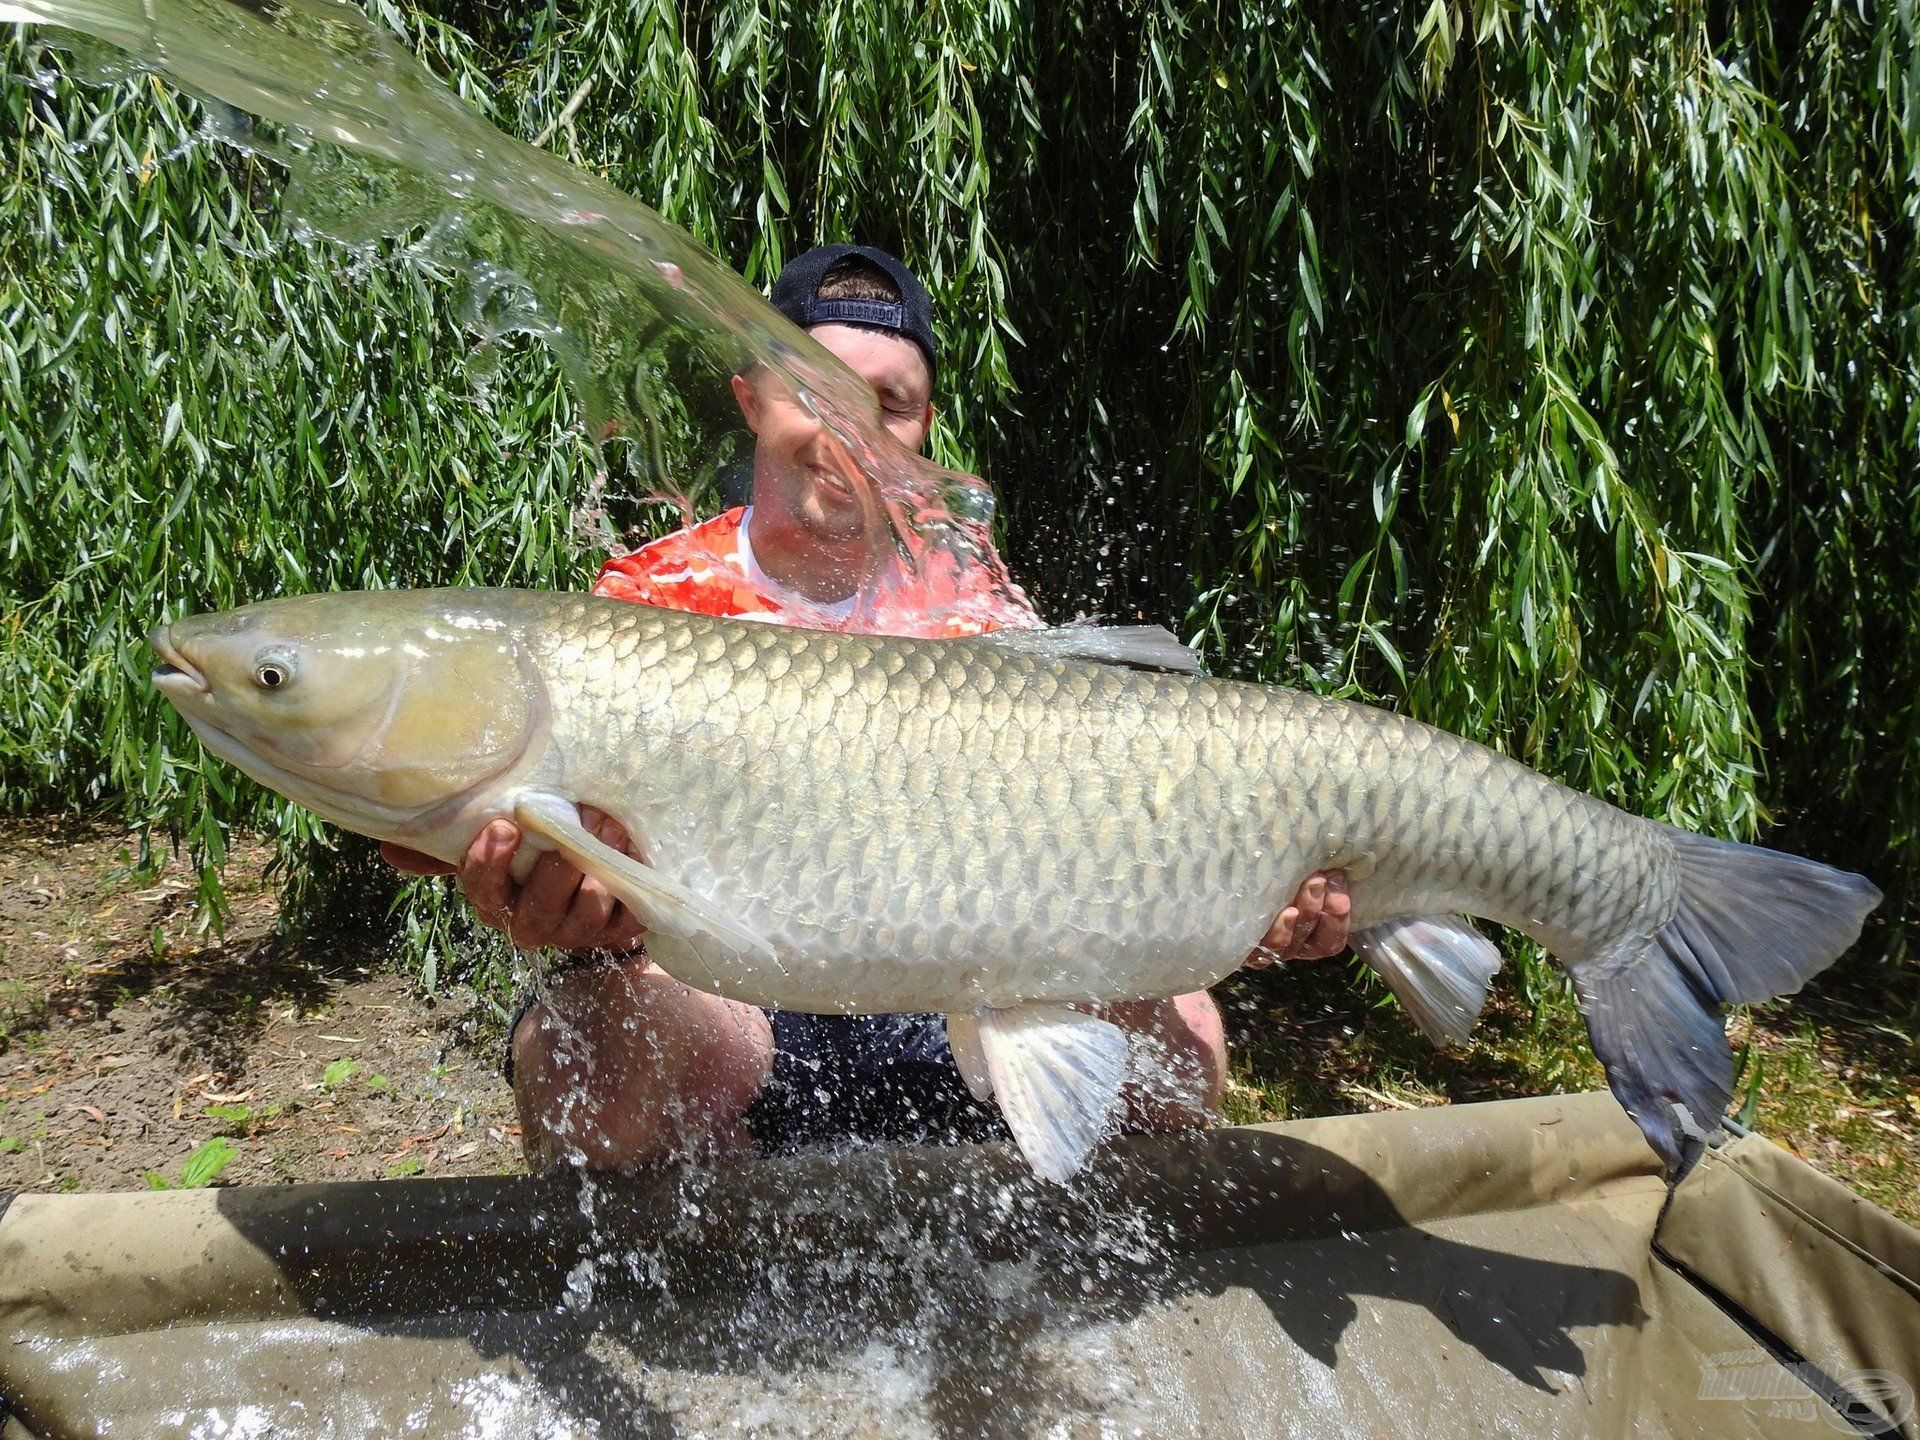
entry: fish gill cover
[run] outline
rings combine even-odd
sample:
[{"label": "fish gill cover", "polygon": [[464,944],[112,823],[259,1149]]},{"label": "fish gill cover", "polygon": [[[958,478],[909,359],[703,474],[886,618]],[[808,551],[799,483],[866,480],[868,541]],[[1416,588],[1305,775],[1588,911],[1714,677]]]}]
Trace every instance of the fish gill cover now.
[{"label": "fish gill cover", "polygon": [[[60,35],[92,79],[119,80],[132,68],[157,73],[203,101],[211,135],[287,167],[280,208],[294,235],[363,251],[404,239],[406,259],[460,287],[462,318],[486,348],[511,334],[532,334],[551,348],[576,397],[590,442],[638,488],[690,512],[686,498],[743,458],[727,377],[761,369],[825,427],[837,477],[858,497],[866,558],[849,607],[783,592],[781,606],[795,623],[938,636],[955,623],[1026,627],[1036,623],[990,540],[993,497],[984,482],[913,455],[884,430],[871,389],[676,225],[582,169],[505,133],[468,109],[397,41],[345,0],[36,0],[0,7],[0,20],[43,22],[109,43],[110,52]],[[579,515],[587,542],[618,547],[603,507],[591,501]],[[929,570],[977,572],[981,584],[925,586],[915,582]],[[610,482],[604,467],[594,488],[597,502]]]}]

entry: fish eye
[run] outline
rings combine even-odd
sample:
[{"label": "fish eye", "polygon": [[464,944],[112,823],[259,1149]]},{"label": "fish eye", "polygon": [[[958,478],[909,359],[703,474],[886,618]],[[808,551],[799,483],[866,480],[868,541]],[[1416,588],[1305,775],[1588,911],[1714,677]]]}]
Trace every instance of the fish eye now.
[{"label": "fish eye", "polygon": [[262,658],[256,666],[254,673],[255,682],[262,689],[272,691],[282,688],[293,679],[293,667],[286,658],[276,655],[270,655]]}]

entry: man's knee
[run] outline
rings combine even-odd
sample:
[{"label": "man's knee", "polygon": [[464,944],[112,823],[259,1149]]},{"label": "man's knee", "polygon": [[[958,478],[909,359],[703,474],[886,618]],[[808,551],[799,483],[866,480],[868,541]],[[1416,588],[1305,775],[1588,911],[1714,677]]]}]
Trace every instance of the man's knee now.
[{"label": "man's knee", "polygon": [[511,1039],[515,1096],[530,1164],[572,1163],[603,1170],[641,1164],[684,1150],[740,1143],[743,1117],[764,1084],[771,1067],[772,1038],[764,1013],[683,987],[651,967],[637,974],[613,968],[577,983],[572,975],[551,1003],[536,1003],[520,1020]]},{"label": "man's knee", "polygon": [[1183,995],[1157,1005],[1152,1024],[1136,1032],[1142,1063],[1128,1092],[1127,1128],[1163,1132],[1204,1124],[1223,1107],[1227,1069],[1227,1053],[1221,1013],[1209,994],[1203,991]]},{"label": "man's knee", "polygon": [[1223,1106],[1228,1071],[1226,1042],[1223,1019],[1218,1005],[1209,992],[1199,991],[1176,997],[1175,1007],[1180,1018],[1185,1051],[1193,1067],[1201,1105],[1208,1113],[1217,1113]]}]

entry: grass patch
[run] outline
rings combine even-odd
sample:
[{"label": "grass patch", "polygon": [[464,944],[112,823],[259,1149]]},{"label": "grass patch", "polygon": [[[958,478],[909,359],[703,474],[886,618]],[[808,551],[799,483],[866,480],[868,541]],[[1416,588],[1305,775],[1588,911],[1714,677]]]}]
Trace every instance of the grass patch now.
[{"label": "grass patch", "polygon": [[22,1035],[23,1031],[37,1026],[41,1022],[45,1001],[34,994],[33,987],[20,979],[0,979],[0,1054],[4,1054]]},{"label": "grass patch", "polygon": [[1497,987],[1471,1044],[1458,1050],[1434,1050],[1375,978],[1358,961],[1344,960],[1243,974],[1217,988],[1233,1044],[1227,1115],[1240,1123],[1583,1090],[1604,1083],[1572,996],[1558,976],[1531,965],[1522,967],[1525,979]]},{"label": "grass patch", "polygon": [[[1373,976],[1354,961],[1334,961],[1244,974],[1218,987],[1232,1048],[1226,1115],[1234,1124],[1598,1089],[1606,1085],[1569,987],[1545,962],[1528,961],[1505,972],[1468,1047],[1436,1052]],[[1920,1050],[1911,1034],[1881,1016],[1907,1013],[1883,991],[1881,966],[1851,965],[1794,998],[1734,1015],[1729,1038],[1743,1057],[1735,1103],[1749,1126],[1909,1223],[1920,1224]]]},{"label": "grass patch", "polygon": [[1863,1196],[1909,1222],[1920,1225],[1920,1189],[1915,1188],[1916,1161],[1920,1159],[1920,1051],[1890,1035],[1878,1042],[1850,1026],[1836,1026],[1835,1002],[1812,996],[1804,1008],[1776,1003],[1735,1021],[1735,1035],[1749,1042],[1747,1079],[1753,1088],[1753,1128],[1840,1179]]},{"label": "grass patch", "polygon": [[204,1113],[219,1124],[223,1134],[237,1138],[247,1138],[280,1115],[289,1107],[284,1102],[275,1102],[256,1107],[241,1103],[214,1104],[205,1107]]}]

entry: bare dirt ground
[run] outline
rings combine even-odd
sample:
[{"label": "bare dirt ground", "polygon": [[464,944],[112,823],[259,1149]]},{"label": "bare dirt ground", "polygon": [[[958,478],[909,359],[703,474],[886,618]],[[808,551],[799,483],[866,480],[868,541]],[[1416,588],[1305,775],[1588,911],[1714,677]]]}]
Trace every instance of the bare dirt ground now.
[{"label": "bare dirt ground", "polygon": [[190,1157],[213,1142],[186,1180],[199,1179],[230,1150],[217,1175],[220,1184],[500,1172],[521,1165],[510,1094],[496,1073],[499,1023],[471,992],[423,998],[376,948],[349,936],[275,937],[276,889],[264,876],[268,847],[237,836],[226,879],[233,910],[223,938],[197,933],[191,911],[194,873],[176,860],[147,875],[133,871],[138,846],[119,828],[63,818],[0,821],[0,1190],[126,1189],[181,1182]]},{"label": "bare dirt ground", "polygon": [[[522,1166],[510,1095],[499,1075],[500,1017],[468,990],[424,998],[376,943],[341,934],[276,935],[277,885],[264,874],[269,848],[237,835],[225,878],[233,910],[224,938],[197,933],[191,908],[193,873],[177,860],[137,874],[135,841],[120,827],[67,819],[0,820],[0,1190],[125,1189],[156,1183],[243,1183],[509,1172]],[[1561,998],[1530,1006],[1510,977],[1497,988],[1474,1045],[1436,1054],[1391,1005],[1369,1011],[1349,960],[1247,973],[1220,988],[1234,1048],[1228,1117],[1241,1121],[1442,1104],[1589,1088],[1602,1082],[1576,1011]],[[1885,1001],[1845,961],[1799,996],[1734,1019],[1733,1043],[1749,1047],[1744,1096],[1757,1129],[1897,1214],[1920,1224],[1920,1047]]]}]

